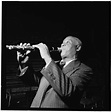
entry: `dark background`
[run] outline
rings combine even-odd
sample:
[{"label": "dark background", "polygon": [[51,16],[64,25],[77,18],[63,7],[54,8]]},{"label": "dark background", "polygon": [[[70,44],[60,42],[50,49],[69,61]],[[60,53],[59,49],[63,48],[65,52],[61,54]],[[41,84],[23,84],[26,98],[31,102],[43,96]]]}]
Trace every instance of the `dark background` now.
[{"label": "dark background", "polygon": [[36,43],[43,42],[47,44],[49,46],[59,46],[62,42],[63,38],[64,38],[69,35],[77,36],[83,43],[83,45],[82,56],[84,60],[88,58],[98,58],[103,60],[101,61],[107,62],[106,60],[108,57],[109,37],[109,2],[3,2],[2,11],[2,29],[3,33],[2,37],[3,43],[8,44],[14,44],[22,42],[29,42],[33,44]]},{"label": "dark background", "polygon": [[[88,65],[92,67],[93,68],[95,73],[96,79],[95,83],[101,86],[105,86],[105,91],[106,89],[105,96],[105,109],[108,109],[108,103],[109,99],[108,95],[109,85],[109,75],[108,71],[109,65],[109,19],[109,14],[110,8],[109,10],[110,3],[108,2],[65,2],[67,1],[61,2],[7,2],[3,1],[2,4],[2,69],[2,81],[2,85],[4,85],[4,80],[6,76],[7,67],[7,63],[13,60],[16,64],[15,64],[17,67],[16,58],[16,52],[12,51],[9,51],[5,46],[10,44],[15,45],[20,43],[21,42],[30,42],[31,44],[35,44],[40,42],[44,42],[49,46],[47,47],[56,46],[54,47],[60,46],[60,45],[65,37],[70,35],[78,37],[83,43],[83,46],[80,52],[79,58]],[[38,52],[34,52],[33,55],[33,59],[37,59],[36,58],[40,59]],[[53,56],[53,58],[57,59],[58,58]]]}]

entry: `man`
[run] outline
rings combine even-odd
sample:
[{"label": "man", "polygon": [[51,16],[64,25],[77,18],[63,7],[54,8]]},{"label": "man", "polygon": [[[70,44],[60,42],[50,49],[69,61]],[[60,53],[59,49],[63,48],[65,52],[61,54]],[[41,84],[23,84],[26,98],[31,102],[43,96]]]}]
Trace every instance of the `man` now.
[{"label": "man", "polygon": [[[38,90],[36,95],[32,102],[31,107],[32,108],[65,108],[78,110],[79,109],[80,101],[84,91],[88,84],[90,80],[92,75],[92,71],[89,67],[82,63],[78,60],[77,55],[81,48],[82,43],[78,38],[71,36],[69,36],[64,39],[60,49],[61,49],[61,57],[62,59],[60,63],[64,63],[65,64],[62,69],[58,64],[57,65],[51,57],[47,46],[46,45],[42,43],[35,45],[33,45],[33,47],[38,48],[40,52],[41,58],[43,58],[46,64],[44,68],[41,71],[42,76],[40,82]],[[23,76],[24,74],[26,75],[29,68],[28,66],[24,66],[23,68],[19,67],[20,69],[20,75]],[[28,58],[28,56],[26,56],[26,57],[23,61],[23,63],[27,62]],[[20,55],[18,52],[18,61],[20,56]],[[30,53],[30,51],[27,51],[26,54]]]}]

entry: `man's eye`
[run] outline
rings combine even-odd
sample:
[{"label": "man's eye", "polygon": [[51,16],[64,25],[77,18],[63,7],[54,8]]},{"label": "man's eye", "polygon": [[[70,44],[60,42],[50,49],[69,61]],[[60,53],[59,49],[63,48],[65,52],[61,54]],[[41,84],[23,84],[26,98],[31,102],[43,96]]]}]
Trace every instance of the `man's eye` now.
[{"label": "man's eye", "polygon": [[71,42],[67,41],[66,44],[69,44]]}]

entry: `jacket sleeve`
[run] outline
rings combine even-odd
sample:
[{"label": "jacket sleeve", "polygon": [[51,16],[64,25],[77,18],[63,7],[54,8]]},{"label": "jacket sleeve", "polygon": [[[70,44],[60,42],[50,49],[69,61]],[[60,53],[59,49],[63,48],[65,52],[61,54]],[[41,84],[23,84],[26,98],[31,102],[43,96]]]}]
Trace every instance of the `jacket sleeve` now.
[{"label": "jacket sleeve", "polygon": [[57,93],[61,96],[69,96],[73,93],[77,91],[78,88],[81,92],[82,91],[87,82],[90,78],[89,79],[88,74],[92,74],[91,69],[85,69],[85,70],[83,69],[79,70],[79,68],[75,70],[71,71],[69,78],[66,74],[65,75],[62,71],[55,63],[56,62],[52,61],[51,62],[46,69],[42,69],[41,73],[42,73],[49,82],[50,84]]}]

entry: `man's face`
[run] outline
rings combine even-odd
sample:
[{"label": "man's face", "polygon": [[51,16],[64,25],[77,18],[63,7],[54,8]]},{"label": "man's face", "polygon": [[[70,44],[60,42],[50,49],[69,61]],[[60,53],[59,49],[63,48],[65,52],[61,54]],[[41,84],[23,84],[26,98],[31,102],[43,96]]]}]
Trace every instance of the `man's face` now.
[{"label": "man's face", "polygon": [[[64,39],[62,44],[61,45],[61,57],[64,58],[72,56],[72,55],[75,51],[76,53],[75,48],[70,38],[68,38],[68,37]],[[73,51],[72,53],[72,49],[73,47]]]}]

